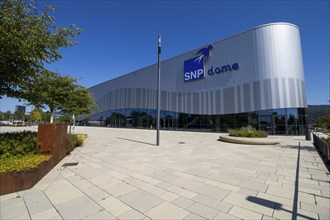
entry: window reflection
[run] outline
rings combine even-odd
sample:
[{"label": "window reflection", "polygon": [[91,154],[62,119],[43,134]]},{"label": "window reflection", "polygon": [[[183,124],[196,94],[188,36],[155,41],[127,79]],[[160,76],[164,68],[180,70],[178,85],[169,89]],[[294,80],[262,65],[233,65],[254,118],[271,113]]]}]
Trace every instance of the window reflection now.
[{"label": "window reflection", "polygon": [[[306,126],[306,109],[289,108],[287,109],[279,109],[267,110],[245,113],[221,115],[200,115],[166,111],[161,111],[160,117],[161,115],[160,125],[161,129],[176,130],[186,130],[220,132],[225,132],[230,128],[238,128],[250,125],[260,130],[266,131],[270,134],[287,135],[304,135],[304,126]],[[121,127],[134,128],[156,129],[156,121],[157,113],[155,109],[119,109],[117,110],[111,110],[95,114],[87,120],[81,122],[81,124],[96,126]]]}]

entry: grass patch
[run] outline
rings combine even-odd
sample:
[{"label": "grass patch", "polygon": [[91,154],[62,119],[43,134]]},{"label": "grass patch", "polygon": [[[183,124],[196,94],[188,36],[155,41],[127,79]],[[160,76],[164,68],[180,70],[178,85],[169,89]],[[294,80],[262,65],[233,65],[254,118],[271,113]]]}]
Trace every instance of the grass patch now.
[{"label": "grass patch", "polygon": [[32,155],[27,155],[19,157],[1,158],[0,159],[0,173],[19,172],[31,170],[37,168],[42,162],[47,161],[52,157],[50,155],[46,155],[30,154]]},{"label": "grass patch", "polygon": [[228,132],[230,136],[238,137],[242,137],[255,138],[267,137],[268,135],[267,133],[263,131],[259,131],[254,128],[251,126],[246,126],[248,127],[244,127],[237,129],[228,129]]}]

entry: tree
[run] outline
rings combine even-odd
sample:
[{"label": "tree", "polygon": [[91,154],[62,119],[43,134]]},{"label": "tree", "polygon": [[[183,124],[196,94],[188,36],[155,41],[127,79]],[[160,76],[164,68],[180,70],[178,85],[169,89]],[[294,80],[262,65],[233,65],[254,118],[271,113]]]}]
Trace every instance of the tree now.
[{"label": "tree", "polygon": [[86,114],[91,114],[93,109],[97,108],[93,98],[93,97],[89,90],[84,87],[80,85],[75,85],[70,94],[63,107],[63,112],[66,113],[77,115]]},{"label": "tree", "polygon": [[323,116],[320,117],[317,121],[317,126],[319,126],[323,128],[330,128],[330,109],[326,109],[328,110],[324,110],[324,112]]},{"label": "tree", "polygon": [[95,106],[93,98],[89,91],[84,87],[78,84],[77,83],[77,79],[65,75],[61,75],[55,72],[45,71],[42,76],[33,80],[30,85],[28,84],[22,86],[22,97],[27,100],[29,100],[29,103],[36,106],[40,108],[44,108],[48,107],[50,111],[51,115],[50,122],[53,123],[53,116],[54,112],[59,110],[65,113],[74,114],[89,114]]},{"label": "tree", "polygon": [[38,121],[42,120],[41,119],[41,110],[37,108],[35,108],[31,114],[31,118],[33,122]]},{"label": "tree", "polygon": [[44,66],[45,63],[51,63],[61,58],[58,48],[71,46],[75,44],[74,39],[76,35],[80,34],[82,30],[73,25],[65,28],[58,27],[55,23],[55,18],[49,14],[57,9],[51,6],[47,6],[39,16],[37,9],[37,5],[35,1],[13,0],[1,0],[0,3],[0,89],[0,98],[5,95],[21,99],[27,98],[22,96],[22,88],[26,83],[31,85],[31,82],[42,75],[46,70]]},{"label": "tree", "polygon": [[1,120],[5,121],[9,120],[12,114],[11,111],[6,111],[8,112],[2,112],[1,114],[2,116],[1,115]]}]

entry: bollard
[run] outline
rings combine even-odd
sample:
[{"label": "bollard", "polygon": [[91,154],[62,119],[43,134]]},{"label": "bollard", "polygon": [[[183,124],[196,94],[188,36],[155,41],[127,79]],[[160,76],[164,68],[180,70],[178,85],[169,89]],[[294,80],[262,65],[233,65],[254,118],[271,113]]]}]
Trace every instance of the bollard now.
[{"label": "bollard", "polygon": [[305,139],[307,140],[311,140],[311,132],[310,131],[306,126],[305,131]]}]

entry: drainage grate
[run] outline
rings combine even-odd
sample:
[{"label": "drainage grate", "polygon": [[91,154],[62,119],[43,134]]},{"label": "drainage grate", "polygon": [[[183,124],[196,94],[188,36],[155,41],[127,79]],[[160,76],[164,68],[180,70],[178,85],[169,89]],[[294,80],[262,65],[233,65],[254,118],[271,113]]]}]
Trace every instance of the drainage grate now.
[{"label": "drainage grate", "polygon": [[177,142],[180,144],[185,144],[187,142]]},{"label": "drainage grate", "polygon": [[78,162],[74,162],[70,163],[65,163],[61,166],[64,167],[70,166],[74,166],[78,165]]}]

